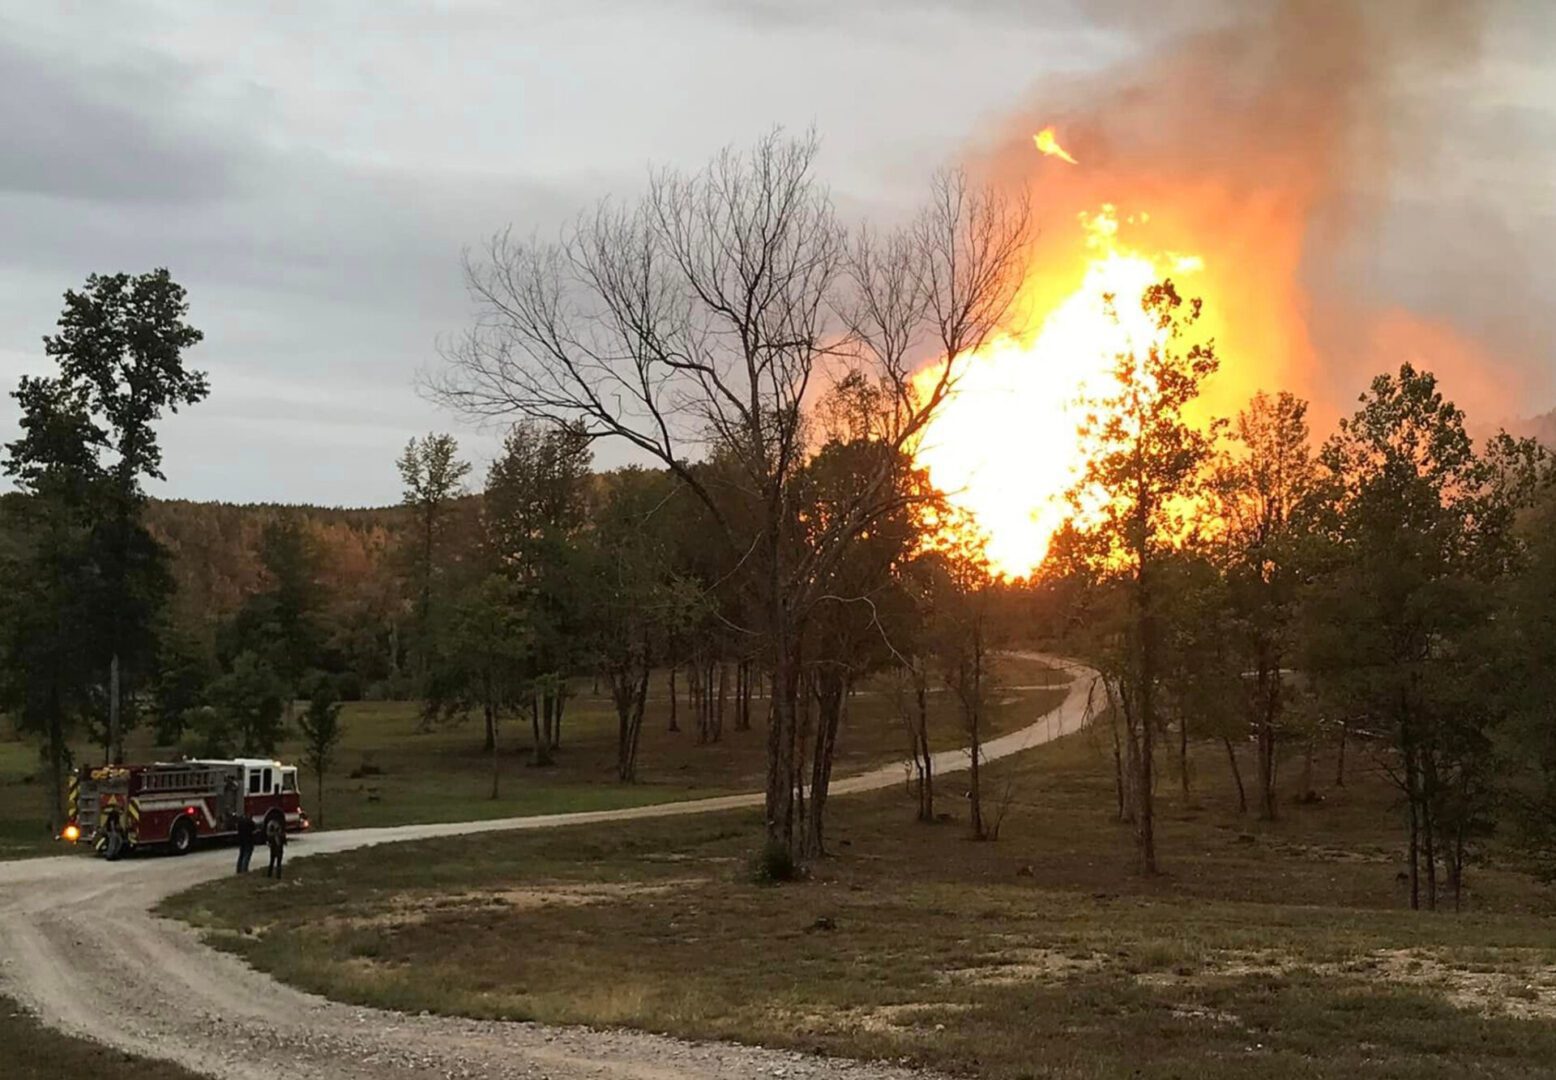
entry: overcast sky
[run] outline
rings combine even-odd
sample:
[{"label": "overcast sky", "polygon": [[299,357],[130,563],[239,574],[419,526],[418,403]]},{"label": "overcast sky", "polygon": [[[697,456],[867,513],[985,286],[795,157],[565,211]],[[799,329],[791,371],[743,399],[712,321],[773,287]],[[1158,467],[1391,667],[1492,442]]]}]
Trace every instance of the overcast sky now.
[{"label": "overcast sky", "polygon": [[[1126,21],[1089,22],[1086,3],[628,3],[277,3],[6,1],[0,21],[0,385],[42,368],[40,337],[52,330],[63,292],[91,273],[167,266],[190,293],[193,323],[207,335],[191,360],[211,373],[211,400],[163,424],[168,480],[156,493],[202,499],[378,504],[398,498],[393,459],[412,433],[455,429],[479,460],[490,453],[492,436],[467,432],[415,395],[414,373],[435,361],[438,336],[457,331],[470,313],[459,276],[460,250],[504,226],[550,229],[602,191],[632,191],[650,162],[697,164],[725,143],[747,140],[773,124],[816,125],[825,140],[823,170],[846,209],[901,208],[933,167],[959,157],[974,136],[1025,104],[1043,78],[1107,67],[1153,45]],[[1550,134],[1556,82],[1535,77],[1495,89]],[[1524,177],[1520,197],[1542,203],[1539,250],[1552,251],[1551,175]],[[16,435],[15,402],[0,400],[0,442]]]}]

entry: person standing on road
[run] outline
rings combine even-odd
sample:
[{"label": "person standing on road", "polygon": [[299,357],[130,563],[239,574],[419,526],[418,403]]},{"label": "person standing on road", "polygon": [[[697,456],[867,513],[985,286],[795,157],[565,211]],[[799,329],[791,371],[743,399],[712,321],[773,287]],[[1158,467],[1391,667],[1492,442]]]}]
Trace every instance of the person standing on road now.
[{"label": "person standing on road", "polygon": [[267,830],[267,842],[269,850],[269,863],[267,867],[267,878],[273,876],[279,880],[282,876],[282,866],[286,837],[284,825],[279,825]]},{"label": "person standing on road", "polygon": [[238,850],[237,865],[237,874],[244,874],[248,872],[255,845],[254,824],[250,816],[245,812],[239,815],[237,823]]}]

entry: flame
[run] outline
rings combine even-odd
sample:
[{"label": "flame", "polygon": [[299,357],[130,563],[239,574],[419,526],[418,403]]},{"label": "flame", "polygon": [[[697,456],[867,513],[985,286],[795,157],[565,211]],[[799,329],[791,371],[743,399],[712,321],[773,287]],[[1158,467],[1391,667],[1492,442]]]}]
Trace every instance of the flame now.
[{"label": "flame", "polygon": [[[1037,331],[1027,334],[1008,332],[994,339],[964,363],[952,393],[925,430],[916,458],[955,507],[969,515],[986,538],[985,554],[995,571],[1007,577],[1027,577],[1042,562],[1053,534],[1072,512],[1067,497],[1086,463],[1078,434],[1090,400],[1108,396],[1116,383],[1113,374],[1119,355],[1138,355],[1158,341],[1159,330],[1138,303],[1148,286],[1167,277],[1190,279],[1185,288],[1192,293],[1205,266],[1200,256],[1170,251],[1146,254],[1123,243],[1120,226],[1142,226],[1150,220],[1147,214],[1120,217],[1116,206],[1108,204],[1077,216],[1086,241],[1078,282],[1045,273],[1035,275],[1024,287],[1016,308]],[[1050,284],[1051,277],[1062,281],[1056,291]]]},{"label": "flame", "polygon": [[1059,144],[1053,126],[1044,128],[1032,137],[1037,149],[1045,155],[1058,158],[1073,165],[1079,164],[1075,158]]}]

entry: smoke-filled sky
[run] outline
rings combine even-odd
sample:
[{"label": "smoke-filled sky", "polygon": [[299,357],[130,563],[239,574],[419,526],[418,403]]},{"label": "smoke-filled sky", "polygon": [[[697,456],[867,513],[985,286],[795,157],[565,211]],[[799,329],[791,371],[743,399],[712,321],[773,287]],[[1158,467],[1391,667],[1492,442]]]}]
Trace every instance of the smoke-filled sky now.
[{"label": "smoke-filled sky", "polygon": [[[64,291],[91,273],[167,266],[191,294],[192,320],[207,336],[190,359],[212,375],[212,399],[163,425],[168,481],[158,495],[359,505],[397,499],[393,458],[413,433],[455,429],[478,462],[491,452],[493,434],[466,431],[417,397],[412,380],[470,314],[459,273],[460,252],[503,226],[550,231],[602,192],[633,193],[650,162],[695,166],[726,143],[746,141],[775,124],[820,130],[824,171],[845,214],[895,215],[911,204],[932,168],[957,160],[1030,185],[1045,236],[1063,236],[1074,204],[1193,184],[1197,200],[1226,199],[1231,232],[1212,248],[1289,269],[1279,307],[1307,333],[1299,387],[1338,409],[1362,386],[1372,364],[1414,349],[1449,352],[1450,387],[1493,422],[1548,410],[1556,393],[1556,112],[1556,3],[1406,0],[980,3],[675,2],[467,3],[80,3],[0,5],[0,382],[43,369],[40,338],[53,329]],[[1030,152],[1030,123],[1055,120],[1083,165],[1066,175]],[[16,435],[15,403],[0,400],[0,442]]]}]

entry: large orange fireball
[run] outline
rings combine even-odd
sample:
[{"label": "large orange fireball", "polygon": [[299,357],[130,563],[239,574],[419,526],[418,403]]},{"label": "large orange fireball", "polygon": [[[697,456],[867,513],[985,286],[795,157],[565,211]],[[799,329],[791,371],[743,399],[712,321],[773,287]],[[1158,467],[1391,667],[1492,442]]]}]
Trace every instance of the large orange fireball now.
[{"label": "large orange fireball", "polygon": [[1084,262],[1079,268],[1040,268],[1018,297],[1014,325],[1029,324],[1036,330],[1002,334],[962,364],[954,391],[926,430],[916,458],[954,505],[967,512],[987,539],[985,553],[996,571],[1010,577],[1026,577],[1043,561],[1052,535],[1070,513],[1065,494],[1074,486],[1084,464],[1079,432],[1087,401],[1108,396],[1116,357],[1147,349],[1158,332],[1138,302],[1148,286],[1167,277],[1187,279],[1186,290],[1192,294],[1203,263],[1196,256],[1171,252],[1146,253],[1129,247],[1121,230],[1149,221],[1145,214],[1121,218],[1115,206],[1105,204],[1096,213],[1079,215],[1086,238]]}]

